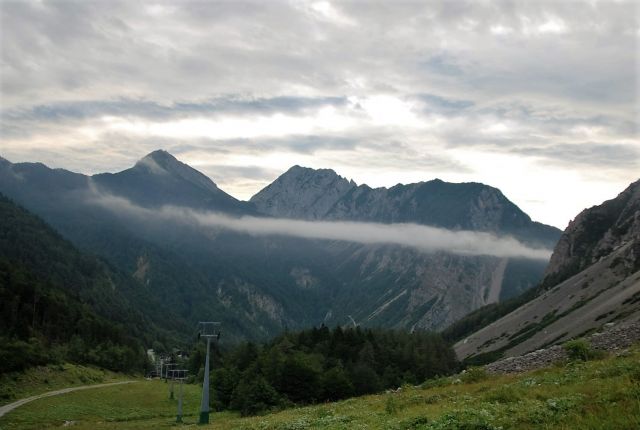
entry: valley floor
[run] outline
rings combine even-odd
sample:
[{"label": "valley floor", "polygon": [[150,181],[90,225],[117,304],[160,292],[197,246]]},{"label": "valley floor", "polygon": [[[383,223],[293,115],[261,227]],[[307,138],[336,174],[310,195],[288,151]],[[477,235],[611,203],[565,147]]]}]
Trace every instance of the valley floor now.
[{"label": "valley floor", "polygon": [[[640,429],[640,347],[625,354],[588,362],[576,362],[518,375],[488,376],[482,371],[472,370],[462,375],[430,381],[419,387],[404,387],[397,392],[350,399],[345,401],[293,409],[256,417],[243,418],[228,412],[211,414],[211,426],[198,428],[223,429],[287,430],[302,429],[511,429]],[[100,388],[41,399],[16,409],[0,419],[0,429],[5,430],[58,428],[65,425],[75,429],[152,429],[175,428],[176,401],[168,399],[168,384],[161,381],[142,381],[137,383]],[[184,385],[184,427],[195,427],[199,405],[200,387],[196,385]]]}]

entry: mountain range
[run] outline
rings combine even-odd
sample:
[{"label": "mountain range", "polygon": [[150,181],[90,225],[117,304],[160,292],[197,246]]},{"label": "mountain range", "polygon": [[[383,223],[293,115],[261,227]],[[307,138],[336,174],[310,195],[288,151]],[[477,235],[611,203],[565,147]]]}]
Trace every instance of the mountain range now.
[{"label": "mountain range", "polygon": [[82,251],[102,258],[136,284],[134,307],[145,313],[144,301],[157,304],[158,311],[149,316],[151,322],[165,328],[169,323],[182,331],[201,320],[221,320],[229,338],[265,339],[285,329],[323,324],[356,324],[412,329],[441,329],[480,306],[515,296],[537,284],[543,276],[547,260],[458,254],[444,251],[427,251],[387,243],[367,244],[338,240],[308,239],[283,235],[254,235],[218,227],[204,228],[199,224],[149,216],[169,206],[205,213],[218,213],[236,219],[241,217],[291,219],[332,222],[341,221],[385,224],[409,223],[460,231],[466,230],[514,238],[532,247],[553,248],[560,236],[560,230],[533,221],[497,189],[478,183],[453,184],[439,180],[375,189],[348,180],[327,169],[317,170],[294,166],[247,202],[232,198],[207,177],[164,151],[154,151],[125,171],[88,176],[35,163],[12,163],[0,157],[0,192],[46,221]]},{"label": "mountain range", "polygon": [[488,231],[504,235],[511,235],[525,242],[545,246],[553,245],[558,238],[558,229],[535,222],[502,194],[498,189],[479,183],[448,183],[438,179],[426,182],[405,185],[399,184],[390,188],[372,188],[366,185],[359,186],[328,169],[317,170],[294,166],[250,199],[260,213],[286,218],[360,221],[384,223],[412,223],[435,226],[456,230]]}]

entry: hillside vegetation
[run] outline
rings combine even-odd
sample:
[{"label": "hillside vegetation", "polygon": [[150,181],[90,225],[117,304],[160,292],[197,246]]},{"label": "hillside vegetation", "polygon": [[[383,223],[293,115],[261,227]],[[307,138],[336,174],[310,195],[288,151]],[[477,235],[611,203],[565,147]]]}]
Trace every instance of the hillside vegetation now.
[{"label": "hillside vegetation", "polygon": [[4,373],[0,375],[0,405],[10,403],[15,400],[24,398],[50,391],[70,387],[121,381],[131,379],[128,375],[94,367],[66,363],[64,364],[51,364],[44,366],[33,367],[23,371]]},{"label": "hillside vegetation", "polygon": [[133,288],[132,282],[98,259],[80,252],[41,220],[0,195],[0,308],[0,373],[22,370],[32,366],[61,362],[88,363],[119,371],[142,371],[148,363],[143,345],[154,341],[154,327],[145,316],[131,309],[126,290]]},{"label": "hillside vegetation", "polygon": [[[389,330],[349,329],[320,327],[295,333],[286,333],[261,347],[249,343],[240,346],[229,353],[225,353],[212,373],[212,396],[214,407],[219,410],[229,409],[239,411],[244,415],[252,415],[265,410],[343,399],[354,396],[374,393],[406,383],[415,384],[430,378],[451,374],[458,367],[453,351],[438,335],[425,332],[410,333]],[[193,370],[200,368],[192,357]]]},{"label": "hillside vegetation", "polygon": [[[211,414],[211,425],[201,427],[207,429],[243,430],[370,429],[419,430],[496,429],[636,429],[640,427],[640,350],[636,348],[629,353],[594,361],[576,361],[550,368],[518,375],[490,376],[479,370],[471,370],[461,375],[431,380],[418,386],[406,385],[399,391],[294,409],[243,419],[238,413],[224,412]],[[67,421],[72,423],[74,429],[151,429],[176,428],[175,419],[176,403],[168,399],[168,385],[159,381],[141,381],[131,385],[104,388],[44,399],[21,407],[0,419],[0,427],[6,430],[19,430],[57,428]],[[197,421],[199,405],[199,385],[185,385],[185,425],[192,425]]]}]

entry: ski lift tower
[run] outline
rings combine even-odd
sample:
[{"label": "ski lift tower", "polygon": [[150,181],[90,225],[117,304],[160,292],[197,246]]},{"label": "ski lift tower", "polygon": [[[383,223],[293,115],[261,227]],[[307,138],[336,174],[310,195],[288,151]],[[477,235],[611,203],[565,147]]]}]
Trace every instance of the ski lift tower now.
[{"label": "ski lift tower", "polygon": [[183,383],[187,376],[188,371],[183,369],[173,369],[169,370],[171,377],[172,381],[179,381],[179,386],[178,403],[177,410],[176,423],[182,423],[183,403]]},{"label": "ski lift tower", "polygon": [[199,322],[199,329],[198,338],[205,338],[207,343],[205,364],[204,373],[203,388],[201,404],[199,420],[200,425],[209,423],[209,380],[210,358],[210,347],[211,339],[219,340],[220,336],[220,329],[219,331],[220,322]]},{"label": "ski lift tower", "polygon": [[174,380],[172,377],[174,368],[177,366],[177,363],[169,363],[164,366],[166,366],[165,381],[166,381],[170,380],[169,399],[173,400],[174,398]]}]

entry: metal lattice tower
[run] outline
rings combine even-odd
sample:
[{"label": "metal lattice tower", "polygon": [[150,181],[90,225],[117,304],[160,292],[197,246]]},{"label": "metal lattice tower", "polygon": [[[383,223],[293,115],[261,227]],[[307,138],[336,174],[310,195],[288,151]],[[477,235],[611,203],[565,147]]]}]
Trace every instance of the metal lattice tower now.
[{"label": "metal lattice tower", "polygon": [[169,395],[169,399],[174,399],[174,378],[172,377],[172,373],[174,369],[177,365],[177,363],[169,363],[165,365],[166,370],[165,375],[165,380],[169,380],[170,382]]},{"label": "metal lattice tower", "polygon": [[183,401],[183,383],[187,376],[188,371],[184,369],[173,369],[169,370],[170,376],[172,381],[179,381],[179,386],[178,403],[177,410],[176,423],[182,423]]},{"label": "metal lattice tower", "polygon": [[199,327],[198,338],[205,338],[207,343],[205,364],[202,396],[200,413],[199,424],[209,424],[209,380],[210,358],[210,344],[212,339],[220,340],[220,332],[219,327],[222,323],[218,322],[200,322]]}]

